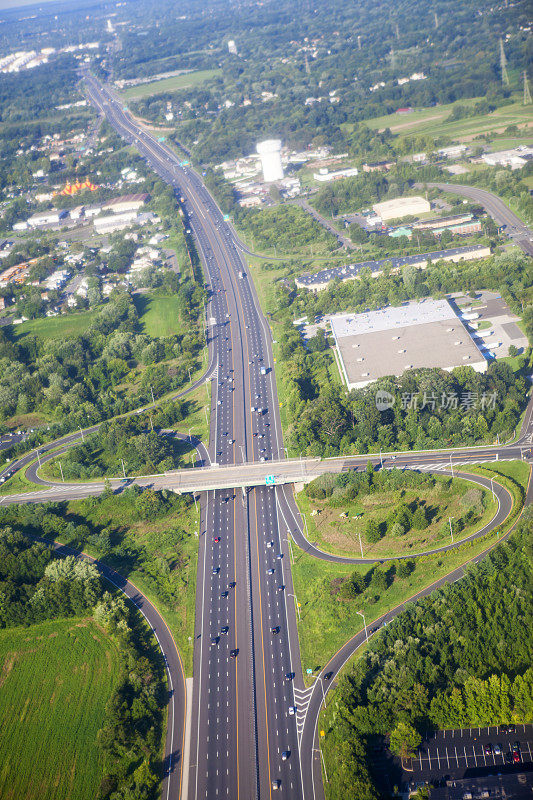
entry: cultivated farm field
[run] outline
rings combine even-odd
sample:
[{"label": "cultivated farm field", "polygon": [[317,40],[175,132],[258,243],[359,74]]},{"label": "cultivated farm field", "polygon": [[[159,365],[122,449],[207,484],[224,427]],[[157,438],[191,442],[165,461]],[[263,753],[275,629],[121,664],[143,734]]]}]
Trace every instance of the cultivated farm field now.
[{"label": "cultivated farm field", "polygon": [[119,656],[115,643],[89,618],[71,618],[51,621],[25,628],[0,630],[0,800],[62,800],[94,798],[103,773],[96,737],[104,719],[105,706],[119,678]]}]

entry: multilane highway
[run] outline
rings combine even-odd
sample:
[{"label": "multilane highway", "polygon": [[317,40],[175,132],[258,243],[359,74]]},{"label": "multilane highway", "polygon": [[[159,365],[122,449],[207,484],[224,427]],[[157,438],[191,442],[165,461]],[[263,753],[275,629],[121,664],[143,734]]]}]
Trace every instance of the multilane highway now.
[{"label": "multilane highway", "polygon": [[[178,160],[174,152],[136,125],[109,90],[87,72],[85,76],[88,95],[122,137],[136,146],[154,170],[174,188],[196,242],[210,296],[207,308],[207,329],[212,387],[209,450],[201,459],[217,466],[204,470],[192,470],[197,491],[202,491],[194,664],[194,688],[188,783],[188,798],[265,798],[274,796],[298,799],[321,796],[320,775],[311,765],[315,731],[309,734],[308,704],[316,703],[316,695],[305,690],[301,670],[287,538],[289,532],[306,549],[313,548],[304,537],[290,486],[263,486],[266,475],[275,472],[279,482],[301,480],[301,469],[352,469],[366,465],[367,457],[324,462],[302,461],[295,466],[284,460],[270,336],[240,250],[240,243],[193,169]],[[522,456],[533,436],[532,408],[530,403],[519,443],[513,447],[471,449],[451,452],[455,463]],[[374,460],[384,466],[441,467],[450,459],[450,452],[386,454]],[[37,502],[98,493],[103,485],[58,486],[23,496],[24,500]],[[137,479],[140,484],[189,491],[182,475],[171,473]],[[179,797],[179,770],[169,770],[167,796]],[[62,444],[71,444],[80,434],[63,438]],[[337,560],[315,549],[313,555]]]},{"label": "multilane highway", "polygon": [[[195,683],[189,783],[189,797],[267,798],[276,790],[279,797],[300,799],[302,782],[295,705],[295,691],[302,683],[294,607],[286,598],[292,588],[286,540],[281,540],[277,516],[276,488],[254,487],[244,491],[231,489],[209,491],[202,506],[196,617],[197,621],[194,667]],[[180,165],[172,150],[137,128],[113,96],[90,75],[85,76],[89,97],[106,115],[113,127],[137,148],[159,175],[174,187],[198,247],[210,296],[208,308],[209,336],[215,344],[216,372],[213,382],[209,452],[212,463],[224,465],[281,457],[283,450],[269,336],[252,284],[222,214],[194,171],[186,165]]]}]

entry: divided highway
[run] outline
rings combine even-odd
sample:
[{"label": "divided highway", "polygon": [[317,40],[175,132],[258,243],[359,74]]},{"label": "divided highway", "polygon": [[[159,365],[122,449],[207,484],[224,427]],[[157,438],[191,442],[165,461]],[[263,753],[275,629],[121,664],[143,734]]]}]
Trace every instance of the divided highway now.
[{"label": "divided highway", "polygon": [[[274,797],[301,800],[323,796],[319,769],[313,761],[319,680],[316,691],[305,690],[301,667],[287,537],[290,533],[301,546],[321,559],[342,560],[313,548],[303,535],[299,515],[290,486],[261,486],[275,461],[277,470],[293,470],[290,480],[295,481],[294,466],[285,461],[269,331],[241,253],[242,246],[196,172],[165,145],[137,125],[112,92],[85,71],[87,95],[122,137],[135,146],[154,170],[174,188],[198,248],[208,292],[207,321],[211,387],[211,423],[208,450],[201,458],[216,466],[211,470],[187,471],[198,476],[216,472],[223,478],[220,487],[198,481],[197,490],[202,490],[197,590],[192,722],[187,795],[190,800],[262,800]],[[530,402],[519,443],[510,447],[469,449],[460,452],[460,464],[483,459],[520,457],[533,441],[533,406]],[[449,462],[449,452],[387,455],[383,466],[441,466]],[[25,501],[36,502],[99,493],[103,485],[58,486],[23,496]],[[171,473],[137,479],[139,484],[179,488],[181,475]],[[165,797],[180,798],[181,770],[170,770]],[[337,470],[366,466],[367,456],[337,459]],[[252,486],[239,488],[243,477],[256,470],[259,477]],[[42,449],[73,444],[81,434],[73,434]],[[180,674],[175,663],[167,664],[175,685]],[[35,457],[31,454],[17,461],[18,467],[26,465]],[[321,469],[335,469],[333,460],[321,463]],[[176,751],[175,742],[167,741],[167,755]],[[499,496],[503,516],[507,501],[504,493]],[[352,652],[359,638],[353,637],[346,652]],[[337,669],[345,655],[338,655],[332,671]]]},{"label": "divided highway", "polygon": [[[233,800],[276,796],[299,800],[302,786],[295,694],[302,681],[294,605],[286,600],[292,589],[286,539],[281,539],[277,515],[277,489],[263,486],[242,490],[225,489],[207,492],[202,507],[197,593],[193,712],[189,784],[189,798],[229,797]],[[197,244],[210,297],[208,308],[208,334],[216,353],[209,448],[211,461],[223,465],[281,458],[283,450],[269,334],[244,262],[217,206],[194,171],[187,164],[180,164],[174,152],[138,127],[108,90],[88,74],[84,75],[89,96],[121,136],[135,145],[155,171],[174,188]]]}]

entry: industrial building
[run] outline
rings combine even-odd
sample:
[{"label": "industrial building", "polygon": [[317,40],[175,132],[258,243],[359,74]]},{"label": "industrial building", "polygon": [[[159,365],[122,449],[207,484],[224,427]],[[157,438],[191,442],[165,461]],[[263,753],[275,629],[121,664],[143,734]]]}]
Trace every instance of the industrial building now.
[{"label": "industrial building", "polygon": [[429,201],[420,196],[414,196],[410,197],[402,197],[377,203],[373,205],[374,212],[383,220],[396,219],[408,216],[417,216],[421,214],[430,212],[431,208]]},{"label": "industrial building", "polygon": [[409,369],[425,367],[437,367],[449,371],[458,366],[472,366],[477,372],[484,372],[487,367],[487,362],[465,325],[446,300],[426,300],[359,314],[334,315],[330,321],[342,375],[349,390],[363,387],[382,377],[389,375],[399,376]]},{"label": "industrial building", "polygon": [[256,149],[261,161],[263,176],[265,182],[272,182],[282,180],[284,176],[281,158],[281,141],[276,139],[262,141],[256,145]]},{"label": "industrial building", "polygon": [[94,228],[96,233],[101,234],[107,234],[115,232],[136,224],[138,221],[138,215],[136,211],[130,211],[119,214],[115,214],[107,216],[99,216],[94,219]]},{"label": "industrial building", "polygon": [[397,257],[392,257],[322,270],[312,275],[304,274],[295,279],[296,285],[300,288],[305,288],[311,291],[316,292],[326,289],[331,281],[335,279],[343,281],[357,278],[361,270],[367,266],[373,275],[379,275],[386,265],[390,265],[391,271],[396,272],[406,265],[410,265],[419,268],[425,268],[429,261],[435,262],[441,260],[458,262],[462,260],[471,260],[490,256],[490,247],[482,245],[470,245],[468,246],[460,247],[409,256]]},{"label": "industrial building", "polygon": [[137,211],[145,204],[148,199],[148,194],[144,193],[142,194],[132,194],[114,198],[104,203],[102,206],[102,211],[110,210],[115,214],[132,211]]},{"label": "industrial building", "polygon": [[347,168],[329,172],[328,168],[321,168],[317,173],[313,173],[313,177],[316,181],[323,182],[330,182],[350,177],[358,176],[358,168]]},{"label": "industrial building", "polygon": [[486,164],[492,166],[510,166],[512,170],[520,169],[528,163],[533,157],[533,147],[522,145],[514,149],[483,154],[481,157]]}]

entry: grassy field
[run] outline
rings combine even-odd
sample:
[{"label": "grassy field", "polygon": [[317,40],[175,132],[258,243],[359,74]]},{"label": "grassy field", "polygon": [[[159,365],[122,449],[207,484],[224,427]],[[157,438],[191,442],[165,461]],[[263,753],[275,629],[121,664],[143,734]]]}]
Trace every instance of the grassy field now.
[{"label": "grassy field", "polygon": [[[345,599],[340,596],[339,589],[344,579],[355,572],[361,575],[368,573],[372,568],[365,565],[344,565],[318,560],[308,555],[293,544],[294,560],[292,571],[295,591],[300,607],[299,635],[303,671],[309,668],[316,670],[323,667],[331,657],[349,638],[362,629],[362,619],[357,612],[364,611],[367,625],[424,588],[468,561],[497,541],[498,532],[445,553],[415,559],[413,572],[406,578],[397,578],[376,598],[368,589],[355,599]],[[529,477],[529,466],[518,461],[495,467],[515,479],[524,487]],[[517,504],[510,525],[515,520],[520,508]],[[508,529],[505,524],[500,531]]]},{"label": "grassy field", "polygon": [[161,296],[150,294],[134,294],[133,299],[144,333],[154,338],[164,338],[183,332],[181,322],[177,295]]},{"label": "grassy field", "polygon": [[96,797],[102,770],[96,736],[104,718],[105,706],[118,679],[119,669],[119,654],[113,641],[90,619],[72,618],[65,620],[56,620],[25,628],[8,629],[0,631],[0,792],[1,800],[65,800]]},{"label": "grassy field", "polygon": [[121,95],[126,99],[137,99],[161,93],[179,91],[177,90],[199,86],[207,80],[220,74],[221,69],[215,69],[211,70],[201,70],[171,77],[135,86],[129,87],[121,91]]},{"label": "grassy field", "polygon": [[[405,116],[393,114],[378,118],[365,120],[365,124],[372,129],[383,129],[389,127],[393,133],[403,135],[421,134],[432,137],[448,136],[457,141],[471,141],[474,137],[482,134],[503,132],[506,127],[513,124],[533,126],[533,106],[524,107],[521,101],[496,109],[493,113],[452,121],[446,121],[450,115],[454,104],[439,106],[417,110]],[[461,105],[471,105],[482,98],[476,98],[468,101],[461,101]]]},{"label": "grassy field", "polygon": [[[444,478],[437,476],[435,488],[408,488],[365,495],[340,507],[331,507],[327,500],[313,500],[307,497],[304,490],[296,498],[301,512],[305,515],[309,533],[307,537],[325,551],[347,556],[360,556],[358,533],[361,537],[365,557],[405,556],[417,552],[426,551],[449,543],[448,517],[456,520],[465,514],[465,510],[461,504],[461,498],[472,485],[462,479],[454,479],[450,490],[445,488]],[[431,519],[430,524],[423,530],[411,530],[399,537],[392,537],[387,533],[376,543],[369,543],[366,538],[365,527],[369,519],[384,524],[390,511],[401,503],[412,504],[422,501]],[[456,540],[464,539],[481,528],[494,516],[497,506],[490,493],[476,486],[483,494],[486,507],[480,520],[456,534]],[[319,511],[317,515],[311,516],[313,510]],[[345,512],[349,518],[340,518]]]},{"label": "grassy field", "polygon": [[66,315],[55,317],[40,318],[26,322],[16,326],[10,326],[10,328],[16,340],[30,334],[35,335],[38,339],[46,340],[82,334],[90,325],[93,314],[94,313],[90,311]]},{"label": "grassy field", "polygon": [[[89,510],[83,501],[72,501],[68,507],[67,518],[71,515],[80,522],[82,516],[98,528],[107,527],[121,543],[118,553],[113,551],[102,559],[135,584],[138,588],[156,607],[164,618],[176,642],[183,660],[186,675],[192,675],[192,665],[198,540],[197,536],[199,521],[193,504],[187,509],[179,509],[154,520],[139,520],[128,502],[117,495]],[[171,578],[176,580],[180,588],[175,601],[163,601],[145,566],[141,567],[141,561],[153,564],[154,576],[161,572],[162,565],[166,562],[170,567]],[[94,547],[88,545],[83,548],[91,555],[97,557],[101,555]]]}]

